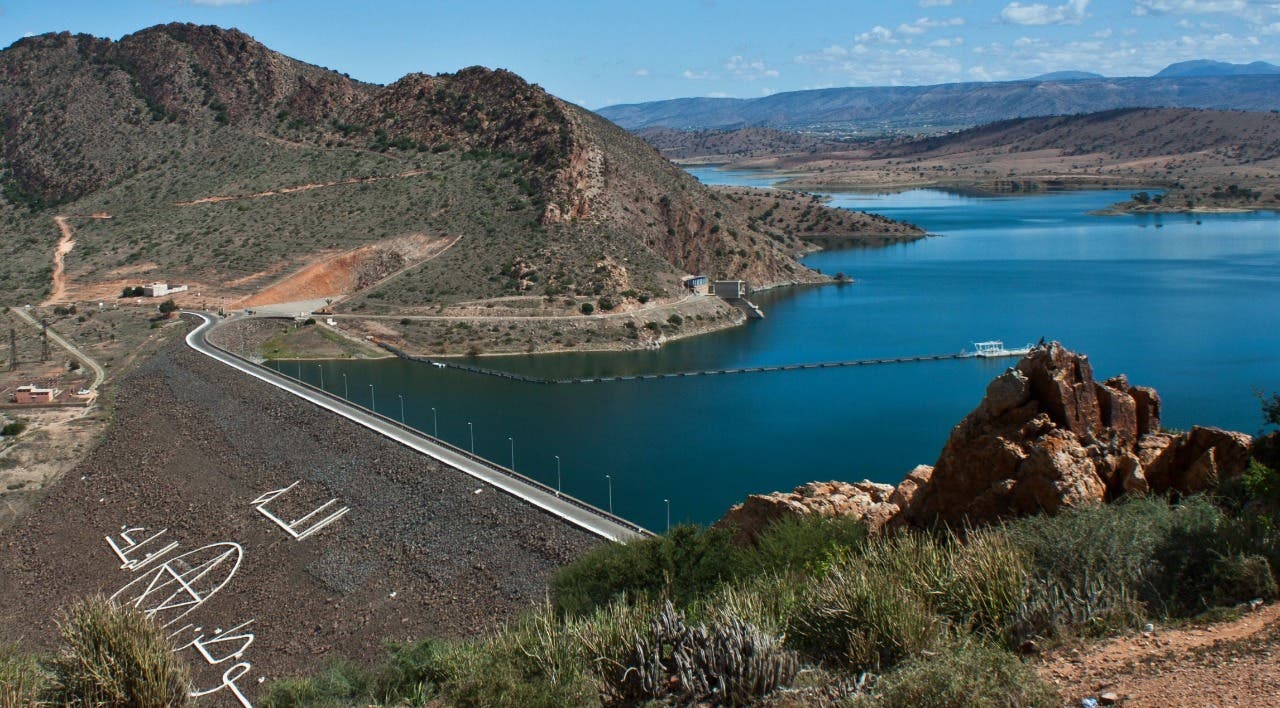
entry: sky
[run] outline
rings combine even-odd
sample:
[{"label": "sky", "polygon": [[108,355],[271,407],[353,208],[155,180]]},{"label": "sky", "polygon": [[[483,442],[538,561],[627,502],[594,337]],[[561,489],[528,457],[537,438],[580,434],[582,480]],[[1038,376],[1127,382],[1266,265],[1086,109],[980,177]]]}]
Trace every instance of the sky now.
[{"label": "sky", "polygon": [[777,0],[547,0],[450,2],[439,0],[0,0],[0,47],[33,34],[67,31],[115,39],[154,24],[178,21],[240,28],[277,52],[383,85],[411,72],[442,73],[477,64],[512,70],[556,95],[590,108],[687,96],[759,97],[783,91],[844,86],[910,85],[1016,79],[1061,70],[1089,71],[1109,76],[1146,76],[1176,61],[1205,58],[1231,62],[1280,61],[1280,0],[812,0],[788,3]]}]

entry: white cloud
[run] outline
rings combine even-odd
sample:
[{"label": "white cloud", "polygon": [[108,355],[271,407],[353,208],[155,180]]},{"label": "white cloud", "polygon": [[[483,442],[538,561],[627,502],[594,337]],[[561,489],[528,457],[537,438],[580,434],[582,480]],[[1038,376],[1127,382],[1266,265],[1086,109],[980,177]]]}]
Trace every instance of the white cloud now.
[{"label": "white cloud", "polygon": [[1261,33],[1269,35],[1280,34],[1280,22],[1276,22],[1271,24],[1263,26],[1259,30]]},{"label": "white cloud", "polygon": [[896,31],[901,34],[916,35],[922,34],[931,29],[946,27],[960,26],[965,24],[965,19],[958,17],[940,20],[923,17],[913,22],[900,24]]},{"label": "white cloud", "polygon": [[1089,0],[1068,0],[1064,4],[1052,7],[1043,3],[1024,4],[1013,1],[1000,12],[1000,19],[1011,24],[1028,25],[1078,24],[1085,18]]},{"label": "white cloud", "polygon": [[714,98],[728,98],[730,97],[729,93],[718,91],[707,93],[707,97]]},{"label": "white cloud", "polygon": [[775,69],[771,68],[761,60],[755,59],[749,60],[740,55],[735,55],[725,62],[724,68],[737,78],[749,81],[753,81],[763,78],[776,78],[781,74]]},{"label": "white cloud", "polygon": [[925,8],[949,6],[953,5],[953,0],[918,0],[918,7]]},{"label": "white cloud", "polygon": [[1274,0],[1136,0],[1132,13],[1138,16],[1178,14],[1220,14],[1238,17],[1254,24],[1268,24],[1280,18],[1280,1]]},{"label": "white cloud", "polygon": [[1181,14],[1229,13],[1238,13],[1244,11],[1249,4],[1244,0],[1136,0],[1134,14],[1139,15],[1176,13]]},{"label": "white cloud", "polygon": [[942,48],[956,47],[964,44],[964,38],[960,36],[954,36],[956,37],[940,38],[930,43],[929,46],[933,47]]},{"label": "white cloud", "polygon": [[875,43],[892,43],[896,41],[891,30],[879,25],[875,25],[872,29],[855,36],[855,41],[860,44]]},{"label": "white cloud", "polygon": [[1093,38],[1102,39],[1110,38],[1113,34],[1113,30],[1109,27],[1092,33],[1091,35]]},{"label": "white cloud", "polygon": [[188,0],[189,4],[200,6],[210,6],[214,7],[231,6],[242,6],[252,4],[259,0]]},{"label": "white cloud", "polygon": [[703,80],[715,78],[715,77],[710,71],[697,71],[690,69],[685,69],[681,75],[683,78],[693,80]]},{"label": "white cloud", "polygon": [[811,65],[817,73],[835,76],[837,85],[914,85],[943,83],[963,77],[963,67],[957,59],[932,48],[918,48],[910,46],[896,46],[882,42],[873,45],[856,44],[849,48],[835,46],[795,57],[794,61],[800,64]]},{"label": "white cloud", "polygon": [[646,68],[638,68],[633,72],[633,76],[642,78],[650,76],[650,71]]}]

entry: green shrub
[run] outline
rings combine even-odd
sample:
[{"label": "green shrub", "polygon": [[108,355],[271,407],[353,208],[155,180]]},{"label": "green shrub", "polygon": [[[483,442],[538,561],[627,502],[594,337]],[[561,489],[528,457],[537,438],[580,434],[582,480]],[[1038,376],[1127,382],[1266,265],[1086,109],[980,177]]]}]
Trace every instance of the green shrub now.
[{"label": "green shrub", "polygon": [[730,532],[722,529],[701,529],[695,526],[677,526],[665,535],[599,547],[558,572],[552,581],[551,594],[557,609],[574,614],[580,614],[605,605],[618,597],[662,594],[680,605],[686,604],[722,581],[738,576],[738,556],[732,546]]},{"label": "green shrub", "polygon": [[1144,617],[1139,597],[1152,595],[1153,554],[1172,524],[1169,503],[1156,497],[1108,505],[1065,510],[1058,514],[1030,517],[1005,524],[1002,530],[1014,544],[1029,555],[1034,578],[1024,604],[1019,610],[1011,640],[1017,643],[1034,636],[1055,636],[1068,628],[1096,632],[1135,624]]},{"label": "green shrub", "polygon": [[754,545],[739,552],[741,564],[746,572],[755,574],[793,571],[814,570],[836,552],[860,547],[867,539],[866,526],[859,520],[853,520],[846,517],[828,518],[815,515],[785,517],[771,524],[758,536]]},{"label": "green shrub", "polygon": [[999,637],[1011,623],[1026,595],[1030,564],[1025,554],[996,530],[972,533],[966,542],[953,535],[932,536],[924,533],[902,533],[868,542],[833,559],[824,576],[810,584],[798,600],[790,631],[799,646],[816,659],[837,662],[858,670],[888,668],[935,646],[951,634],[975,632]]},{"label": "green shrub", "polygon": [[589,659],[582,650],[583,645],[569,630],[569,626],[558,622],[551,608],[547,607],[500,632],[486,641],[466,645],[453,655],[453,674],[447,683],[446,694],[450,705],[483,707],[496,706],[530,707],[587,706],[599,704],[599,691],[587,673]]},{"label": "green shrub", "polygon": [[289,679],[273,683],[262,703],[265,708],[306,708],[323,706],[336,708],[355,704],[368,695],[370,684],[370,678],[367,672],[351,662],[341,659],[329,659],[321,668],[318,676],[300,679]]},{"label": "green shrub", "polygon": [[932,708],[988,707],[1051,707],[1061,705],[1061,700],[1055,690],[1013,654],[987,643],[970,642],[953,644],[936,656],[913,660],[878,680],[871,697],[856,704],[909,708],[928,705]]},{"label": "green shrub", "polygon": [[67,610],[59,624],[63,646],[51,664],[54,677],[53,702],[61,704],[92,705],[181,706],[189,704],[188,691],[190,681],[186,667],[175,655],[172,646],[161,629],[136,608],[117,606],[99,595],[78,602]]},{"label": "green shrub", "polygon": [[427,639],[412,643],[392,643],[388,645],[388,658],[373,682],[373,696],[385,703],[393,703],[398,700],[408,700],[414,696],[421,697],[437,694],[456,672],[453,664],[456,648],[443,640]]},{"label": "green shrub", "polygon": [[49,687],[50,677],[37,658],[31,655],[21,653],[16,643],[0,644],[0,708],[22,708],[38,704],[41,696]]},{"label": "green shrub", "polygon": [[28,424],[24,421],[15,421],[10,423],[9,423],[0,428],[0,436],[15,436],[19,435],[26,430]]},{"label": "green shrub", "polygon": [[940,589],[941,611],[965,630],[997,638],[1007,632],[1015,614],[1027,597],[1031,571],[1029,558],[1009,537],[996,531],[987,530],[972,533],[962,544],[955,537],[950,538],[952,551],[949,572]]},{"label": "green shrub", "polygon": [[595,308],[594,304],[587,302],[583,302],[580,307],[580,310],[583,315],[590,315],[594,312]]},{"label": "green shrub", "polygon": [[1148,498],[1104,506],[1064,511],[1054,516],[1031,517],[1006,524],[1002,531],[1032,558],[1034,579],[1016,620],[1013,641],[1071,631],[1103,633],[1142,622],[1148,616],[1174,617],[1195,615],[1211,607],[1276,594],[1268,561],[1256,545],[1269,538],[1255,530],[1245,532],[1249,522],[1230,518],[1206,497],[1192,497],[1174,505],[1161,498]]}]

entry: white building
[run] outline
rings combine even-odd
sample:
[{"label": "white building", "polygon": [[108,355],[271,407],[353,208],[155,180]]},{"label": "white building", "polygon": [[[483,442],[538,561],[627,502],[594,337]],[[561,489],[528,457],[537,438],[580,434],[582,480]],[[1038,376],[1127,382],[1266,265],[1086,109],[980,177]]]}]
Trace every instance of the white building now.
[{"label": "white building", "polygon": [[148,297],[158,297],[187,291],[189,286],[185,285],[172,285],[162,282],[156,282],[142,286],[143,294]]}]

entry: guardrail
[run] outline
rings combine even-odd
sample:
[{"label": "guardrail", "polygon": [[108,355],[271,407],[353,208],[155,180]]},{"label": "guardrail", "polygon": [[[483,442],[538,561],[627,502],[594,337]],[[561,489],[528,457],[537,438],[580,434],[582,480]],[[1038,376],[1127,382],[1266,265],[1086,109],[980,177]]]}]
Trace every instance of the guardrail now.
[{"label": "guardrail", "polygon": [[[653,537],[654,533],[630,521],[556,490],[545,484],[422,431],[318,387],[230,351],[214,343],[202,335],[203,342],[222,353],[256,369],[284,379],[311,392],[376,418],[381,422],[420,438],[472,462],[550,495],[567,504],[592,514],[639,535]],[[211,331],[217,321],[212,315],[204,315],[209,318],[205,324]]]}]

